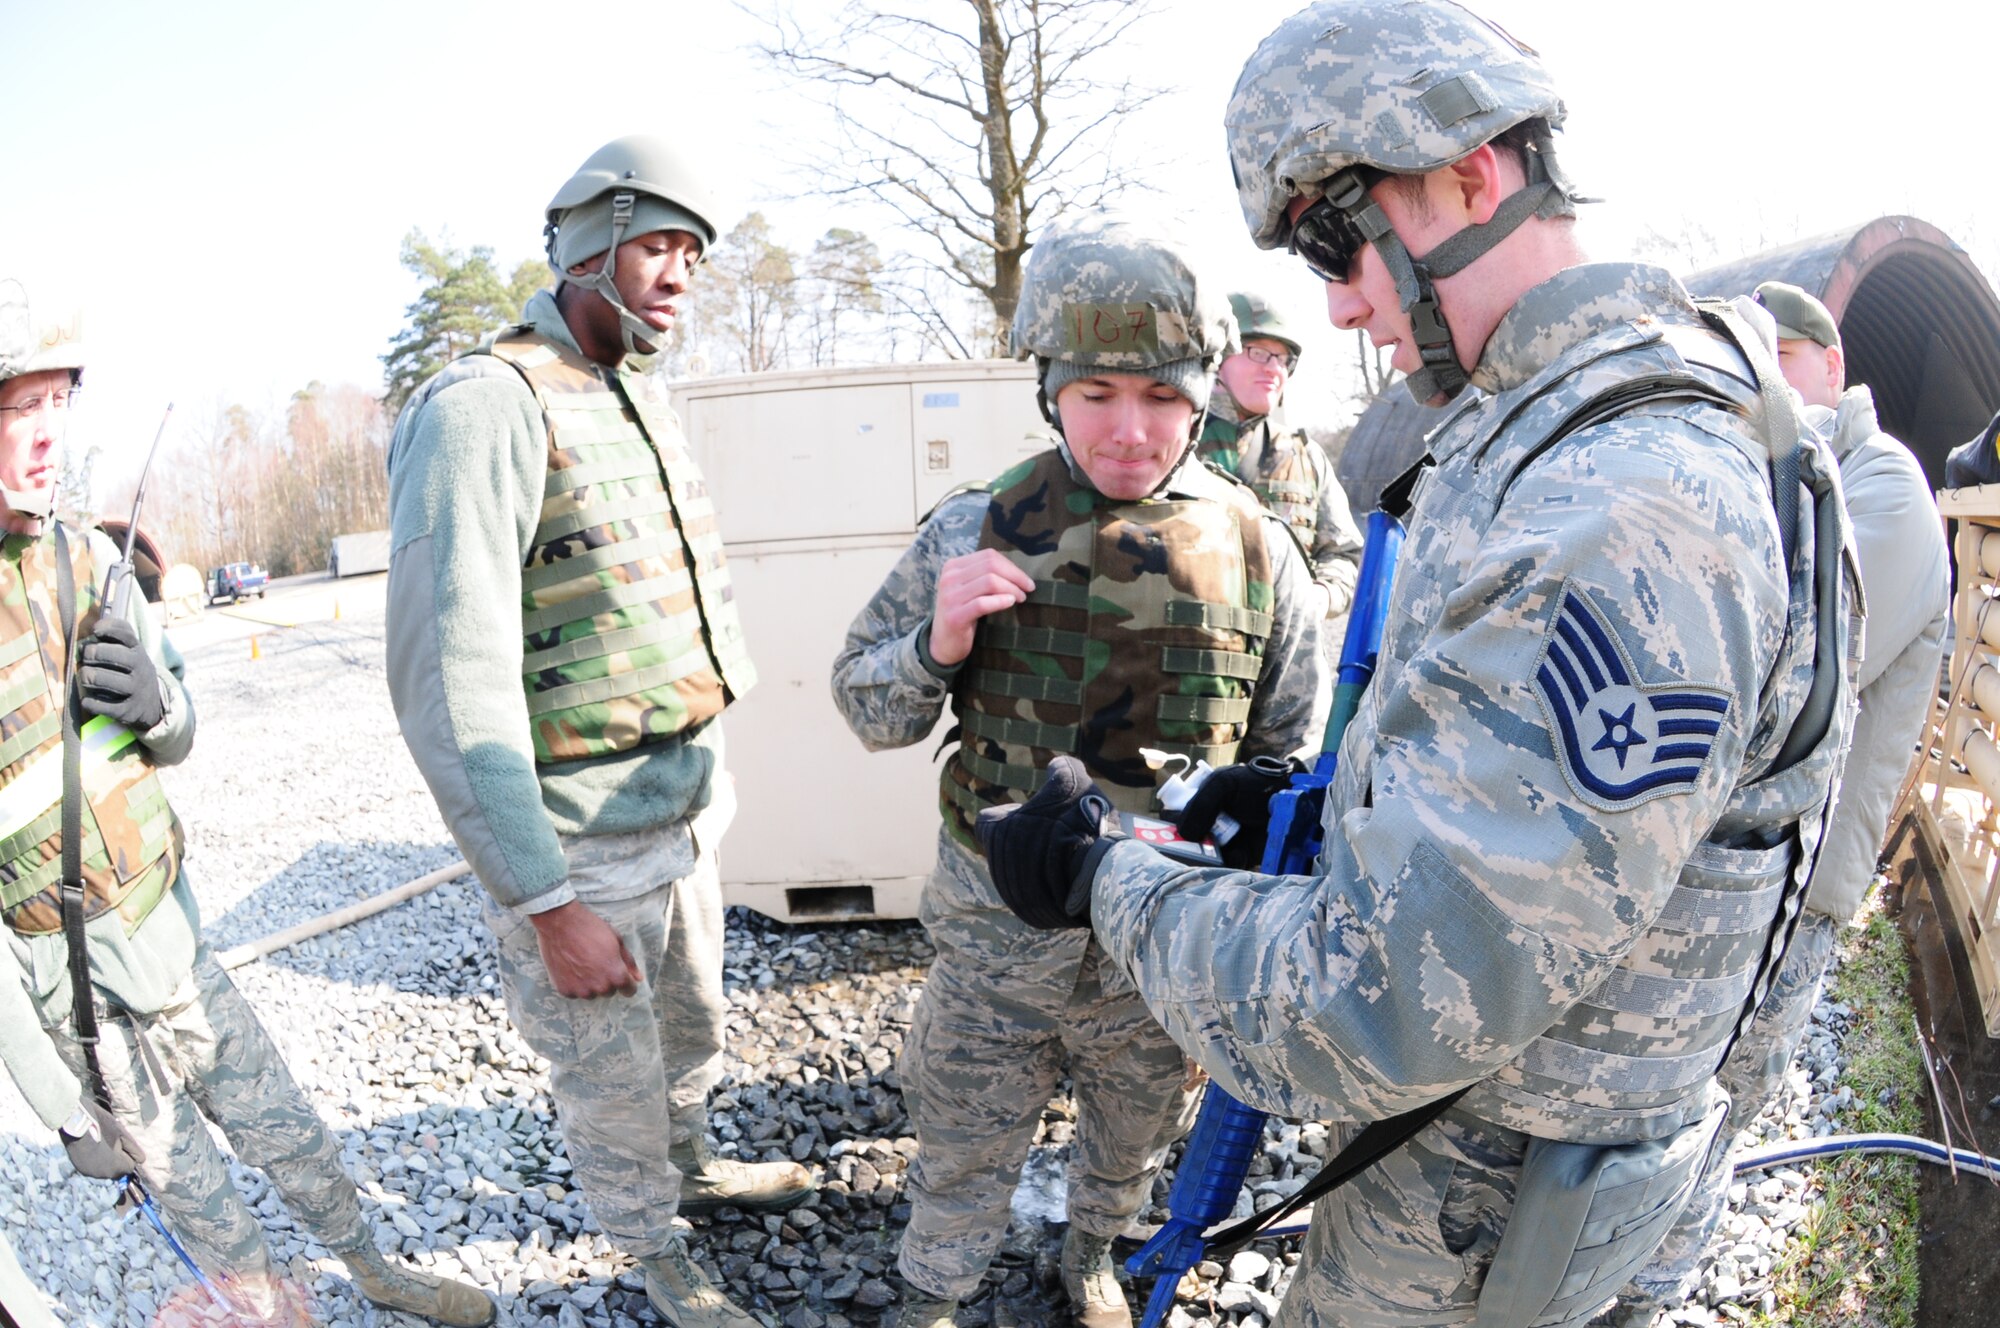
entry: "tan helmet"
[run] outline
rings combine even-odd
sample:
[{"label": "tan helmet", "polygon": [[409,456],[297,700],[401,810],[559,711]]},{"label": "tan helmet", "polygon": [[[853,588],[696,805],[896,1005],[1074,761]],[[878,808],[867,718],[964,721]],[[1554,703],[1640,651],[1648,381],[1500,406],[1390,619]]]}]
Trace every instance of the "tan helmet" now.
[{"label": "tan helmet", "polygon": [[0,277],[0,382],[28,373],[68,369],[74,381],[80,381],[84,362],[81,315],[76,314],[35,325],[25,287],[16,279]]},{"label": "tan helmet", "polygon": [[[1345,262],[1362,243],[1373,245],[1393,278],[1425,363],[1408,381],[1419,401],[1457,394],[1467,383],[1431,282],[1463,269],[1531,216],[1569,216],[1582,200],[1555,163],[1553,133],[1566,118],[1564,104],[1539,54],[1497,26],[1449,0],[1321,0],[1287,19],[1264,40],[1245,65],[1225,115],[1225,127],[1239,198],[1252,239],[1263,249],[1290,244],[1324,279],[1345,280]],[[1457,161],[1524,123],[1533,127],[1525,156],[1528,181],[1487,223],[1466,227],[1415,262],[1367,191],[1386,174],[1424,174]],[[1317,201],[1293,224],[1287,211],[1298,197]]]},{"label": "tan helmet", "polygon": [[[651,345],[660,334],[625,307],[613,284],[617,248],[624,240],[661,230],[683,230],[696,237],[704,254],[717,238],[716,209],[689,162],[665,139],[647,135],[630,135],[613,140],[594,151],[553,196],[546,208],[545,245],[550,267],[560,281],[595,291],[618,311],[626,351],[638,351],[638,341]],[[601,252],[607,256],[599,272],[572,276],[568,268]]]},{"label": "tan helmet", "polygon": [[1194,245],[1157,222],[1111,210],[1062,218],[1042,234],[1030,251],[1010,337],[1017,358],[1036,357],[1042,412],[1062,430],[1053,402],[1066,383],[1106,372],[1141,374],[1171,386],[1195,406],[1186,458],[1200,430],[1221,361],[1241,348],[1234,317],[1223,288],[1205,276]]},{"label": "tan helmet", "polygon": [[[24,286],[17,279],[0,279],[0,383],[26,374],[68,370],[72,385],[80,384],[84,361],[81,314],[73,313],[36,325]],[[44,489],[29,491],[0,487],[0,502],[15,513],[45,519],[54,508],[57,495],[54,485]]]}]

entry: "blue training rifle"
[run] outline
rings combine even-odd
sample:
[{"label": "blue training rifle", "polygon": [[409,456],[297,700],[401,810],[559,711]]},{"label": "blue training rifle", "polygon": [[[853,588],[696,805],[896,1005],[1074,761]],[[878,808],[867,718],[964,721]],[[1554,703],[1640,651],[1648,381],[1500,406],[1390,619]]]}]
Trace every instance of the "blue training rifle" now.
[{"label": "blue training rifle", "polygon": [[[1332,707],[1321,752],[1312,770],[1298,774],[1271,799],[1271,820],[1260,870],[1268,874],[1297,875],[1310,873],[1322,843],[1321,819],[1327,790],[1335,774],[1341,741],[1374,672],[1386,622],[1389,591],[1405,532],[1399,521],[1380,510],[1370,514],[1353,607],[1344,638]],[[1180,1280],[1207,1255],[1206,1232],[1231,1214],[1261,1140],[1267,1114],[1245,1105],[1211,1081],[1169,1193],[1169,1219],[1125,1264],[1129,1275],[1157,1277],[1140,1328],[1158,1328],[1173,1303]]]}]

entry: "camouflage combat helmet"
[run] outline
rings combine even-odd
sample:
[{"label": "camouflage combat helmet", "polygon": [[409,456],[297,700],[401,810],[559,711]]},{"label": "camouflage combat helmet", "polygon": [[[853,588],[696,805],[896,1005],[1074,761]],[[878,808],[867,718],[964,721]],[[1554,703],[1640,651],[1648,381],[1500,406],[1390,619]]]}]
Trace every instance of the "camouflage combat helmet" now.
[{"label": "camouflage combat helmet", "polygon": [[[83,369],[83,352],[80,316],[54,321],[38,329],[33,322],[27,294],[21,282],[10,278],[0,279],[0,383],[25,374],[67,369],[73,385],[80,383]],[[54,486],[40,490],[24,492],[0,487],[0,500],[10,510],[25,515],[45,518],[53,508],[56,496]]]},{"label": "camouflage combat helmet", "polygon": [[[704,255],[717,238],[716,207],[688,161],[664,140],[644,134],[615,139],[595,151],[556,193],[546,208],[545,245],[550,267],[560,281],[597,292],[618,312],[626,352],[636,351],[639,340],[651,344],[661,334],[625,307],[613,284],[617,248],[624,240],[659,230],[683,230],[697,237]],[[599,272],[574,275],[567,268],[602,251],[607,256]]]},{"label": "camouflage combat helmet", "polygon": [[1246,343],[1254,337],[1278,341],[1290,350],[1295,362],[1302,354],[1303,347],[1280,312],[1261,295],[1247,292],[1235,292],[1228,297],[1231,308],[1235,316],[1241,340]]},{"label": "camouflage combat helmet", "polygon": [[[1539,55],[1496,26],[1448,0],[1322,0],[1286,20],[1259,46],[1242,71],[1224,119],[1232,165],[1247,225],[1260,248],[1289,245],[1324,279],[1345,280],[1347,261],[1363,242],[1372,244],[1395,282],[1425,365],[1408,379],[1410,392],[1421,402],[1456,395],[1468,382],[1436,300],[1432,280],[1461,271],[1531,216],[1569,216],[1580,198],[1556,165],[1551,134],[1565,119],[1564,105]],[[1438,245],[1420,262],[1414,261],[1367,190],[1387,174],[1422,174],[1454,163],[1512,128],[1532,126],[1525,156],[1528,182],[1485,223],[1467,227]],[[1318,200],[1293,224],[1286,215],[1295,196]]]},{"label": "camouflage combat helmet", "polygon": [[1220,288],[1200,276],[1187,243],[1121,214],[1100,211],[1053,227],[1032,248],[1010,336],[1016,357],[1037,359],[1044,414],[1055,421],[1049,402],[1064,383],[1092,372],[1124,372],[1153,376],[1173,386],[1195,402],[1197,434],[1209,387],[1222,360],[1241,348],[1234,317]]}]

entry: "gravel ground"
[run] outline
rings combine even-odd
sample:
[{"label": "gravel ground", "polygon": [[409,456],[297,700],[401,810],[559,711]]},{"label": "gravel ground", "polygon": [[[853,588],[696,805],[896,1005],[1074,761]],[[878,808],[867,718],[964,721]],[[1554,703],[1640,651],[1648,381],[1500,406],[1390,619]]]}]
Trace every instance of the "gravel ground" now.
[{"label": "gravel ground", "polygon": [[[503,1324],[603,1328],[655,1323],[631,1264],[606,1241],[570,1180],[541,1062],[507,1025],[473,884],[461,880],[368,921],[239,969],[235,975],[338,1140],[384,1247],[496,1293]],[[740,1302],[786,1328],[872,1326],[891,1302],[895,1248],[908,1211],[902,1185],[913,1146],[894,1067],[931,951],[914,923],[807,930],[732,909],[724,971],[732,1006],[728,1073],[710,1108],[723,1151],[766,1159],[790,1157],[821,1169],[825,1186],[811,1203],[779,1217],[724,1212],[689,1233],[697,1256]],[[381,579],[343,587],[341,617],[261,632],[253,662],[244,623],[213,614],[179,634],[202,722],[194,757],[166,777],[188,826],[190,870],[215,949],[238,944],[405,881],[457,858],[396,732],[382,675]],[[189,1280],[150,1228],[113,1212],[111,1186],[71,1177],[64,1157],[8,1082],[0,1082],[0,1217],[29,1275],[48,1290],[66,1322],[124,1328],[191,1320]],[[1060,1165],[1074,1122],[1066,1096],[1050,1104],[1002,1255],[961,1324],[1064,1324],[1054,1264],[1062,1211]],[[1700,1293],[1667,1321],[1709,1325],[1770,1301],[1770,1267],[1809,1199],[1807,1174],[1784,1170],[1739,1184]],[[1178,1327],[1269,1324],[1297,1258],[1295,1243],[1269,1243],[1195,1270],[1169,1320]],[[237,1179],[320,1321],[332,1325],[421,1323],[368,1308],[256,1172],[238,1168]],[[1758,1131],[1789,1136],[1834,1133],[1843,1010],[1821,1008],[1805,1055]],[[1296,1189],[1327,1152],[1324,1126],[1272,1125],[1241,1212]]]}]

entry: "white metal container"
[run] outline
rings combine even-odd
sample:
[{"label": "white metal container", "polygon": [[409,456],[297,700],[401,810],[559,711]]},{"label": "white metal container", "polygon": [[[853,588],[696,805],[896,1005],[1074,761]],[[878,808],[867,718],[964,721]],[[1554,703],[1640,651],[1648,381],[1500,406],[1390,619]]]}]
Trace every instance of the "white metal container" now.
[{"label": "white metal container", "polygon": [[338,535],[332,540],[327,567],[329,576],[339,578],[360,574],[387,571],[390,560],[390,533],[385,530]]},{"label": "white metal container", "polygon": [[830,700],[830,668],[849,626],[940,498],[961,484],[989,479],[1047,444],[1028,435],[1042,427],[1031,364],[984,360],[740,375],[676,384],[671,395],[717,503],[744,630],[761,682],[724,716],[728,767],[735,775],[741,807],[720,854],[727,900],[786,921],[911,917],[934,858],[938,825],[936,738],[894,752],[868,753],[850,731]]}]

